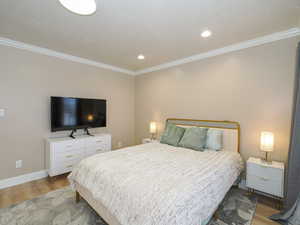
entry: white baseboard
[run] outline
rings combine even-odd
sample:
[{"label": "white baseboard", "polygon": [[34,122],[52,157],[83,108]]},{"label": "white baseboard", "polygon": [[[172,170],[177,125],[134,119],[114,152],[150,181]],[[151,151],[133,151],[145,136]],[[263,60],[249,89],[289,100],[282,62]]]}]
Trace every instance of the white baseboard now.
[{"label": "white baseboard", "polygon": [[5,179],[1,180],[0,181],[0,189],[2,189],[13,186],[24,183],[36,180],[47,177],[48,175],[47,171],[43,170],[41,171],[34,172],[32,173],[26,174],[19,176]]}]

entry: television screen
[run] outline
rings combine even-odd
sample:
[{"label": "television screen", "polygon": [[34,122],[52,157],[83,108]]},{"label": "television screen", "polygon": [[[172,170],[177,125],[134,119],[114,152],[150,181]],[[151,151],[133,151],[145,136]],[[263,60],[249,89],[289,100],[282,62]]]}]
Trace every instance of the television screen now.
[{"label": "television screen", "polygon": [[65,97],[51,97],[51,131],[55,131],[70,130],[101,127],[106,127],[106,100],[96,99],[75,98]]}]

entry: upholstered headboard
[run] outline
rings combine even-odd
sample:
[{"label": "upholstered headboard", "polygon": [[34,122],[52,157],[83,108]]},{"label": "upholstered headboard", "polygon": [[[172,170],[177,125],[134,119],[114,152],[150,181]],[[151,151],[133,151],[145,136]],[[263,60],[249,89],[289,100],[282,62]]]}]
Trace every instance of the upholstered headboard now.
[{"label": "upholstered headboard", "polygon": [[219,129],[223,131],[223,149],[226,151],[231,151],[240,152],[240,126],[238,122],[230,121],[223,121],[205,120],[183,119],[171,118],[166,120],[168,123],[172,123],[179,126],[186,127],[193,126],[210,128],[211,129]]}]

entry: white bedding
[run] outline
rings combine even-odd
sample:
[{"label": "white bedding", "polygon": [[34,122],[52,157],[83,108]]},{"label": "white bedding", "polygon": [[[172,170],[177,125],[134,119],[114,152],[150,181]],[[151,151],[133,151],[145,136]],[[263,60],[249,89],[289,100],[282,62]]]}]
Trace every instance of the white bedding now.
[{"label": "white bedding", "polygon": [[106,153],[99,154],[83,160],[74,168],[73,172],[68,176],[72,186],[75,181],[89,190],[93,195],[96,200],[100,200],[105,207],[115,216],[122,225],[198,225],[206,223],[212,215],[240,173],[243,168],[243,164],[240,154],[226,151],[217,152],[213,151],[200,152],[183,148],[179,148],[159,143],[149,143]]}]

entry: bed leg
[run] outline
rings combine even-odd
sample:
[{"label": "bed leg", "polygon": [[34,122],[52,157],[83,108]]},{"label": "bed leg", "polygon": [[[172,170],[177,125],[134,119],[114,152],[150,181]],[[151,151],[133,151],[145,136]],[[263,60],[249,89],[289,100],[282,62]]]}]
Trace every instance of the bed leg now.
[{"label": "bed leg", "polygon": [[78,191],[76,191],[75,198],[76,203],[78,203],[79,202],[81,197]]},{"label": "bed leg", "polygon": [[219,216],[217,212],[215,212],[213,216],[214,221],[215,220],[218,220],[219,218]]}]

